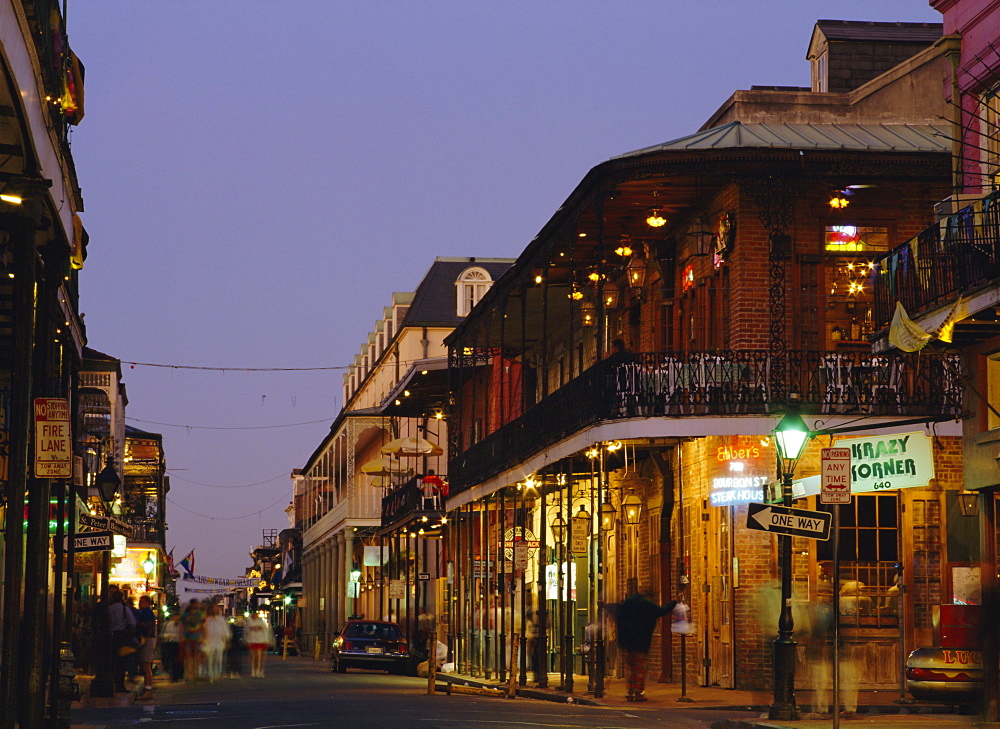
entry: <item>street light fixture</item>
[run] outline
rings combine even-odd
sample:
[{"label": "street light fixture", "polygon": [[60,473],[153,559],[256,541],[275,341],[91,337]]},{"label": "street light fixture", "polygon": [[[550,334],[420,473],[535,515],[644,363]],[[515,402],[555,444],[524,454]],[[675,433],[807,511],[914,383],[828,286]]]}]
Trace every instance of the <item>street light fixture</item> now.
[{"label": "street light fixture", "polygon": [[639,524],[642,501],[631,491],[621,502],[621,507],[627,524],[635,526]]},{"label": "street light fixture", "polygon": [[155,562],[151,555],[148,551],[146,559],[141,564],[143,570],[146,576],[146,583],[145,588],[148,593],[150,587],[149,583],[150,577],[155,567]]},{"label": "street light fixture", "polygon": [[[772,720],[795,720],[798,716],[794,694],[794,682],[796,655],[796,646],[791,602],[792,564],[792,544],[790,535],[779,535],[779,559],[781,575],[781,606],[778,621],[778,634],[774,642],[774,677],[773,702],[769,709],[768,717]],[[798,413],[791,410],[785,414],[775,429],[774,435],[782,470],[782,504],[787,507],[792,506],[792,481],[794,468],[810,437],[810,429]]]}]

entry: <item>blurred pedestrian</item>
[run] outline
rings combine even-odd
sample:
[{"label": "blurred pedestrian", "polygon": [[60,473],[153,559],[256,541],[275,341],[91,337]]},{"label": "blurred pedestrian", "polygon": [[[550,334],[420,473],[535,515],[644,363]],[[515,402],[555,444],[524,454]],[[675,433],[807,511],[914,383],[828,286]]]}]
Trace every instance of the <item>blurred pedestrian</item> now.
[{"label": "blurred pedestrian", "polygon": [[167,620],[163,620],[158,639],[162,665],[171,682],[177,682],[183,678],[183,664],[180,657],[181,626],[179,613],[173,613]]},{"label": "blurred pedestrian", "polygon": [[157,638],[156,614],[152,608],[152,603],[149,595],[143,595],[139,598],[138,617],[136,632],[141,644],[137,653],[138,663],[144,679],[144,690],[140,698],[147,699],[152,697],[153,679],[152,664]]},{"label": "blurred pedestrian", "polygon": [[640,702],[648,700],[644,693],[649,651],[656,622],[659,618],[672,612],[677,603],[673,600],[662,606],[655,604],[644,595],[637,592],[628,597],[624,602],[604,606],[613,616],[616,624],[618,645],[623,651],[625,663],[628,701]]},{"label": "blurred pedestrian", "polygon": [[111,588],[109,592],[109,605],[107,611],[108,622],[112,640],[112,674],[115,690],[119,693],[127,693],[125,678],[128,657],[136,652],[135,641],[135,619],[131,610],[125,605],[123,592],[116,588]]},{"label": "blurred pedestrian", "polygon": [[244,625],[244,640],[250,654],[250,672],[252,678],[264,678],[264,671],[265,651],[274,645],[274,636],[273,632],[268,624],[259,613],[253,613]]},{"label": "blurred pedestrian", "polygon": [[193,598],[181,614],[181,656],[184,666],[184,680],[194,682],[199,676],[202,656],[201,643],[203,639],[205,624],[205,614],[198,598]]},{"label": "blurred pedestrian", "polygon": [[228,623],[222,615],[221,605],[213,604],[208,607],[202,644],[202,649],[205,659],[207,677],[210,682],[217,682],[222,675],[224,653],[229,646],[231,638],[231,631]]}]

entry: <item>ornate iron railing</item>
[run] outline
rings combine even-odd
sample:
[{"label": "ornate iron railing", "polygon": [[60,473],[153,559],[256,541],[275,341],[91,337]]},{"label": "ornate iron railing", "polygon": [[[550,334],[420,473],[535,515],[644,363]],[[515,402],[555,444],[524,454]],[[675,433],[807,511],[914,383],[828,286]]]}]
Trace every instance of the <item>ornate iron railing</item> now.
[{"label": "ornate iron railing", "polygon": [[[425,503],[423,492],[420,486],[421,476],[415,476],[390,492],[382,498],[382,507],[381,520],[383,528],[393,527],[410,515],[419,512],[433,512],[433,508],[434,504],[428,499]],[[446,476],[441,477],[447,481]],[[440,500],[437,505],[441,506]]]},{"label": "ornate iron railing", "polygon": [[144,518],[140,519],[128,519],[127,522],[132,528],[133,532],[129,541],[138,543],[165,544],[165,530],[162,520],[158,519],[153,519]]},{"label": "ornate iron railing", "polygon": [[951,302],[959,295],[1000,278],[1000,190],[929,227],[910,240],[892,250],[876,262],[874,280],[875,322],[882,327],[889,326],[897,299],[911,315]]},{"label": "ornate iron railing", "polygon": [[879,416],[904,415],[945,419],[958,416],[962,409],[963,386],[958,355],[933,352],[916,354],[892,353],[792,351],[776,354],[762,350],[630,354],[600,362],[505,425],[452,457],[449,463],[452,495],[495,475],[588,426],[604,421],[641,417],[681,418],[773,413],[785,408],[790,394],[798,393],[801,412]]}]

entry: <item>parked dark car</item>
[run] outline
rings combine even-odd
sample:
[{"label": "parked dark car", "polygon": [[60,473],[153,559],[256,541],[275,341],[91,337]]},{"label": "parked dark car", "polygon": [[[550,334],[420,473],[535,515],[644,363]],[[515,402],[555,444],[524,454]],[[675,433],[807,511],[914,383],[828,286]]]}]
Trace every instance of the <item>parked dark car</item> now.
[{"label": "parked dark car", "polygon": [[332,647],[331,670],[342,673],[349,667],[387,671],[394,674],[406,674],[409,668],[408,644],[397,624],[390,622],[367,620],[349,620],[335,636]]}]

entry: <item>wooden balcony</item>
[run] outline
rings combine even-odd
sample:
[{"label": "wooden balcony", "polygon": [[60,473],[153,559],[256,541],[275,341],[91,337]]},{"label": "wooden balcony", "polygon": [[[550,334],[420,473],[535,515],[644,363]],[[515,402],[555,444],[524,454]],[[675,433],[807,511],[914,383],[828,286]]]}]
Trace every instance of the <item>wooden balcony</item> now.
[{"label": "wooden balcony", "polygon": [[457,436],[468,429],[452,428],[451,495],[496,475],[578,431],[601,422],[637,418],[689,418],[770,414],[783,411],[791,393],[799,394],[802,414],[838,414],[850,416],[904,416],[943,420],[957,417],[962,411],[963,388],[958,355],[928,352],[912,355],[898,353],[787,351],[779,354],[757,350],[627,354],[623,359],[602,361],[537,403],[523,414],[462,451]]}]

